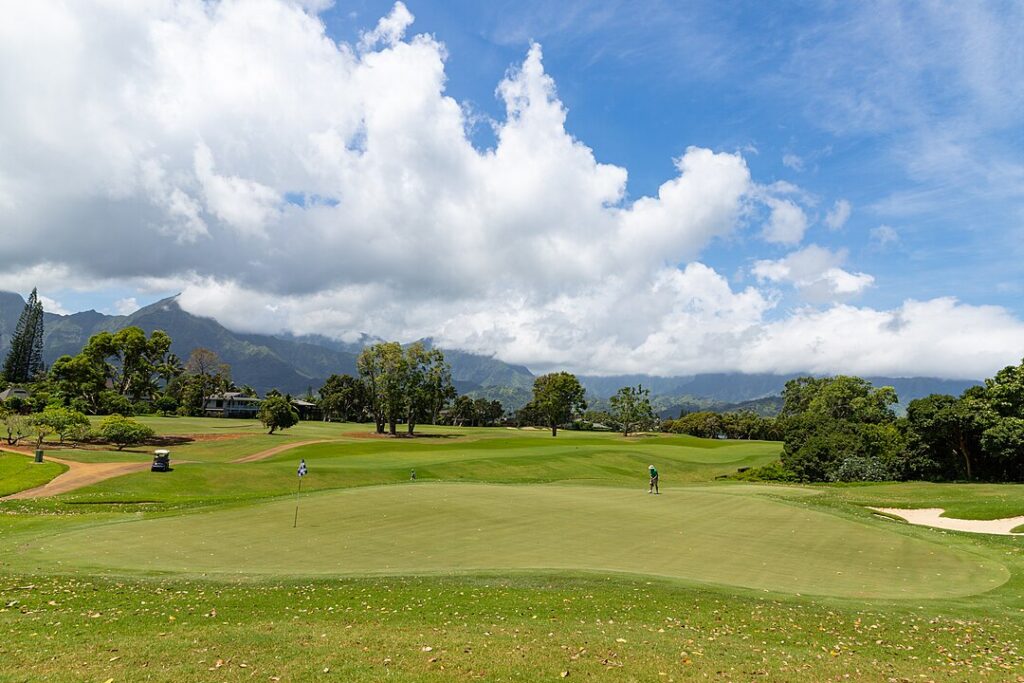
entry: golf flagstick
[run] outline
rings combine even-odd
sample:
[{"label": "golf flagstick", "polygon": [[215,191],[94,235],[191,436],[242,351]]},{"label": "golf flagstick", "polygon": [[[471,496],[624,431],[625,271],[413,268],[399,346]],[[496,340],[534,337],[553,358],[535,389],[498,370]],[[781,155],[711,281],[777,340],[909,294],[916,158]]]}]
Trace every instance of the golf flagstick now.
[{"label": "golf flagstick", "polygon": [[297,528],[297,521],[299,506],[299,498],[301,491],[301,485],[303,477],[307,474],[307,467],[303,458],[297,471],[298,479],[298,486],[296,495],[295,516],[294,514],[293,528]]}]

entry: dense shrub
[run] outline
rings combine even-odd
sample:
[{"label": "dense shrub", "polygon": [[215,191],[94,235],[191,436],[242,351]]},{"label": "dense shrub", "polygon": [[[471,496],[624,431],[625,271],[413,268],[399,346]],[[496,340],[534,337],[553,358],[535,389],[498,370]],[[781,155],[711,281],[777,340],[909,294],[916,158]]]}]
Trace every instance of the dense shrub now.
[{"label": "dense shrub", "polygon": [[127,417],[117,414],[106,417],[100,424],[97,432],[105,441],[116,446],[119,451],[125,447],[143,443],[154,435],[154,431],[149,427]]}]

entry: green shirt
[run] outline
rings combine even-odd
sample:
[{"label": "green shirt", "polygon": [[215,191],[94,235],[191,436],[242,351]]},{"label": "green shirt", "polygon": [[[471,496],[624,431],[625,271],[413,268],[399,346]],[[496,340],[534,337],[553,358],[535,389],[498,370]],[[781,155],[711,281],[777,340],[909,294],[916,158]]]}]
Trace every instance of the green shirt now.
[{"label": "green shirt", "polygon": [[651,468],[650,467],[649,472],[651,478],[655,478],[658,477],[658,472],[655,468]]}]

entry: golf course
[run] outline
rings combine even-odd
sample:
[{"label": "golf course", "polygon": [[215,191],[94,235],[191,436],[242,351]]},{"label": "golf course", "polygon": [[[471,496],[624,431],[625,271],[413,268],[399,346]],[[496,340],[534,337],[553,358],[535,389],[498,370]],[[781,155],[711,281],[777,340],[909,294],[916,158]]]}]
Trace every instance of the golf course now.
[{"label": "golf course", "polygon": [[[172,455],[172,472],[151,473],[146,466],[155,446],[56,448],[41,465],[19,451],[0,454],[0,616],[0,681],[291,680],[544,680],[611,677],[615,680],[1024,680],[1024,539],[919,527],[869,508],[944,508],[948,517],[981,521],[1024,515],[1024,486],[951,484],[791,485],[739,481],[729,475],[776,461],[782,444],[658,434],[641,435],[503,428],[424,427],[416,438],[378,437],[368,425],[308,422],[269,436],[255,420],[142,417]],[[660,495],[648,494],[647,468],[652,463],[660,472]],[[301,460],[309,470],[301,480],[295,475]]]}]

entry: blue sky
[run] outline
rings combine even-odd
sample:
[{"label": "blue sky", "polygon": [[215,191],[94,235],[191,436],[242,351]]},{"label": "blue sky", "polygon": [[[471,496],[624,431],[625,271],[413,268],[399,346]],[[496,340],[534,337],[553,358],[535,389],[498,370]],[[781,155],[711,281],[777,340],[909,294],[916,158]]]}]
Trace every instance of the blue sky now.
[{"label": "blue sky", "polygon": [[240,330],[439,337],[445,343],[541,368],[568,366],[585,371],[812,370],[974,376],[1024,356],[1024,241],[1024,6],[1015,2],[537,2],[260,0],[256,2],[186,0],[164,7],[89,0],[71,7],[46,0],[9,10],[0,38],[0,145],[11,151],[0,163],[0,224],[17,267],[0,276],[0,287],[24,292],[38,285],[51,310],[127,311],[178,291],[183,305]]},{"label": "blue sky", "polygon": [[[954,296],[974,304],[998,304],[1024,314],[1024,114],[1024,61],[1018,38],[1024,27],[1019,3],[982,3],[630,2],[452,2],[410,2],[418,31],[432,33],[448,47],[448,93],[495,119],[503,113],[493,87],[534,39],[544,46],[545,66],[569,112],[567,130],[593,148],[597,159],[628,168],[630,195],[648,195],[673,174],[672,160],[690,145],[742,152],[759,182],[786,181],[800,186],[816,203],[810,237],[823,246],[849,249],[851,268],[870,272],[877,280],[862,301],[888,308],[908,297]],[[323,15],[328,30],[339,40],[352,40],[391,5],[384,1],[340,3]],[[732,242],[713,246],[706,259],[728,272],[767,255],[761,244],[754,253]],[[822,220],[838,198],[851,202],[851,218],[841,231],[829,231]],[[480,125],[473,140],[483,147],[494,143],[488,126]]]}]

